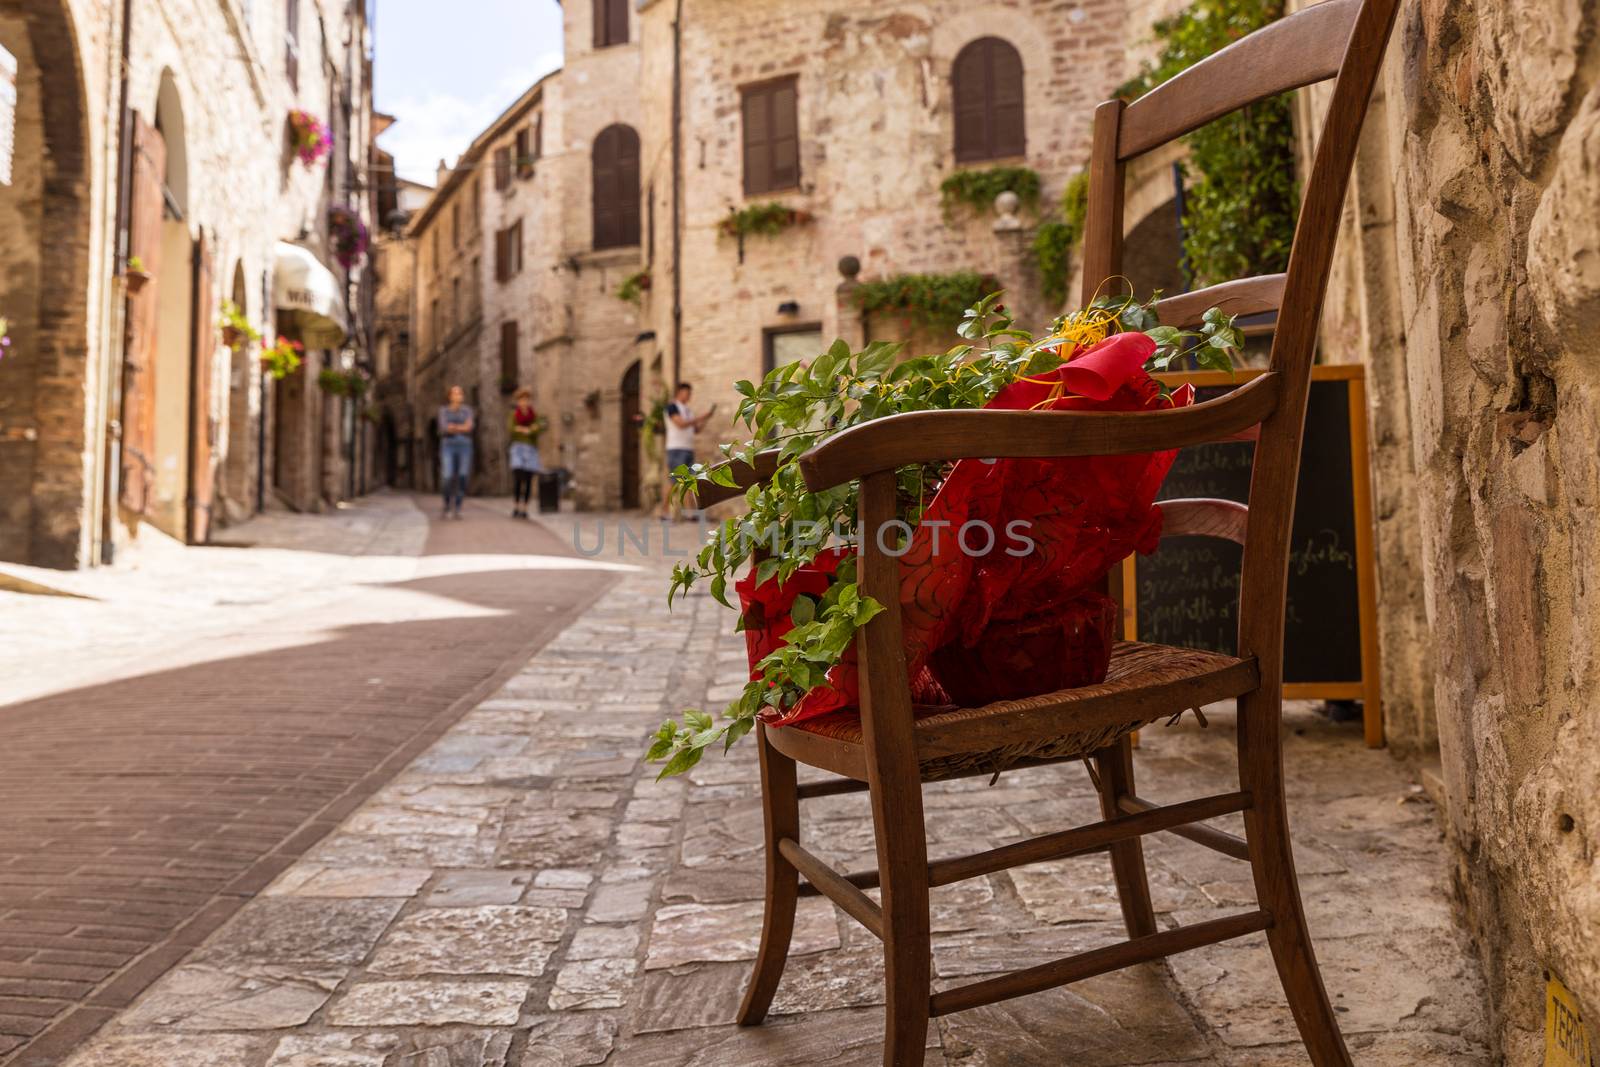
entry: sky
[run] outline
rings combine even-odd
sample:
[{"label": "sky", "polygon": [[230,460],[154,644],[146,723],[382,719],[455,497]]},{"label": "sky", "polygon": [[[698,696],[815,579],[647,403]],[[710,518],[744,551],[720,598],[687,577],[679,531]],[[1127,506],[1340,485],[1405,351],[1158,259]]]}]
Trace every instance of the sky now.
[{"label": "sky", "polygon": [[537,79],[562,64],[561,6],[554,0],[376,0],[374,96],[377,110],[395,116],[398,122],[381,136],[378,142],[395,157],[400,176],[434,185],[439,159],[451,164],[479,133]]}]

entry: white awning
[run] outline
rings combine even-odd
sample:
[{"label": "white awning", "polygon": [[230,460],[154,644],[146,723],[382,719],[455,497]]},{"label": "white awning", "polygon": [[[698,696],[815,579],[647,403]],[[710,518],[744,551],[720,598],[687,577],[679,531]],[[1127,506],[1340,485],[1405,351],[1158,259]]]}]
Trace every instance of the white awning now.
[{"label": "white awning", "polygon": [[336,348],[343,344],[349,331],[341,282],[307,249],[289,242],[278,242],[275,251],[274,286],[274,305],[281,311],[291,311],[300,329],[300,340],[309,348]]}]

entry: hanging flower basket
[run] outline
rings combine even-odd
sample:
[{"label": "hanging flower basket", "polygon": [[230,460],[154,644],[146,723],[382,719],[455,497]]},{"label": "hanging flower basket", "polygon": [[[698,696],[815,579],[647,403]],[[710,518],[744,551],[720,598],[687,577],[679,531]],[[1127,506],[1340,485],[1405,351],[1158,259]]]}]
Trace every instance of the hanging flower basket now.
[{"label": "hanging flower basket", "polygon": [[126,288],[128,295],[136,295],[143,289],[150,279],[150,275],[144,270],[141,257],[133,256],[128,260],[123,273]]},{"label": "hanging flower basket", "polygon": [[333,143],[331,131],[319,118],[302,109],[294,109],[289,112],[288,118],[292,147],[300,162],[309,169],[329,154]]},{"label": "hanging flower basket", "polygon": [[281,380],[299,368],[304,347],[301,343],[279,336],[274,344],[268,345],[264,338],[261,342],[262,346],[261,363],[263,369],[275,379]]},{"label": "hanging flower basket", "polygon": [[261,336],[250,324],[242,309],[231,301],[224,299],[221,305],[221,316],[219,327],[223,344],[230,349],[236,351],[248,344],[252,344],[261,340]]},{"label": "hanging flower basket", "polygon": [[370,237],[368,229],[357,211],[348,205],[334,205],[329,208],[328,225],[330,242],[336,261],[347,271],[358,264],[369,247]]}]

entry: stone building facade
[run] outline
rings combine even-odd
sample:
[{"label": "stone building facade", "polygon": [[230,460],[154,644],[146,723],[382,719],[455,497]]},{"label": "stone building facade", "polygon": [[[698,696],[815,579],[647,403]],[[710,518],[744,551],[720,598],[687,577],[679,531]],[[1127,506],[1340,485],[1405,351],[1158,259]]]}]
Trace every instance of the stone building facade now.
[{"label": "stone building facade", "polygon": [[[956,342],[952,322],[929,330],[892,315],[866,323],[851,295],[851,285],[903,274],[971,270],[993,277],[1022,321],[1043,325],[1058,309],[1044,297],[1031,249],[1035,211],[999,226],[992,209],[944,206],[940,184],[955,171],[1024,166],[1038,173],[1045,211],[1086,160],[1091,109],[1124,78],[1122,0],[1065,5],[1043,2],[974,5],[955,2],[855,5],[828,0],[787,3],[687,0],[643,4],[646,184],[654,217],[681,222],[654,227],[655,241],[645,254],[653,279],[645,309],[666,357],[652,388],[663,393],[674,377],[694,383],[699,408],[721,405],[708,435],[730,435],[737,379],[759,377],[777,361],[814,356],[837,336],[853,341],[886,336],[941,350]],[[997,78],[1014,75],[1017,99],[995,97],[982,120],[1014,134],[990,144],[960,145],[956,96],[957,66],[970,62]],[[723,227],[732,212],[772,200],[798,210],[803,221],[773,236],[731,237]],[[784,141],[776,173],[766,124]],[[831,268],[850,256],[860,273],[843,277]],[[681,86],[681,115],[674,125],[674,85]],[[1020,121],[1001,112],[1020,107]]]},{"label": "stone building facade", "polygon": [[[641,339],[638,308],[617,296],[623,282],[640,271],[639,108],[637,17],[620,18],[597,37],[589,5],[573,4],[566,11],[566,65],[538,83],[482,133],[448,172],[442,170],[438,190],[410,228],[419,253],[415,310],[420,340],[414,378],[414,405],[422,421],[417,432],[421,484],[434,485],[436,440],[428,436],[432,415],[449,384],[462,384],[478,413],[474,491],[508,493],[507,424],[512,394],[519,384],[534,389],[536,409],[550,422],[540,446],[547,471],[566,470],[570,495],[581,508],[633,507],[637,505],[641,360],[652,352]],[[449,242],[458,214],[469,249]],[[459,286],[465,311],[449,316]]]},{"label": "stone building facade", "polygon": [[[18,60],[14,180],[0,186],[0,216],[9,238],[0,249],[0,314],[11,320],[14,343],[0,377],[0,558],[69,568],[99,562],[145,528],[196,541],[263,502],[263,481],[280,484],[274,499],[312,508],[341,486],[337,424],[331,450],[325,440],[331,417],[313,390],[286,386],[279,410],[264,393],[254,351],[224,347],[218,328],[221,300],[232,299],[262,334],[290,326],[273,289],[282,240],[298,241],[320,259],[335,311],[352,337],[350,307],[359,305],[359,276],[339,270],[326,253],[328,207],[348,202],[365,219],[370,57],[363,8],[327,0],[288,0],[276,5],[169,0],[131,6],[128,26],[111,0],[9,0],[0,6],[0,45]],[[288,151],[287,113],[298,106],[319,116],[333,130],[334,152],[309,169]],[[314,378],[320,355],[301,372]]]}]

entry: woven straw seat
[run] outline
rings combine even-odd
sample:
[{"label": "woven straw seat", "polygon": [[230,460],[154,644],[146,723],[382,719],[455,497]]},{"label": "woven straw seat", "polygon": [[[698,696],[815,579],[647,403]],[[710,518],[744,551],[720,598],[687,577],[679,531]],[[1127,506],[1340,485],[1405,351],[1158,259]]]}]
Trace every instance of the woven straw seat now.
[{"label": "woven straw seat", "polygon": [[[1114,648],[1106,680],[1099,684],[973,708],[917,706],[915,733],[921,779],[929,781],[1002,771],[1019,764],[1083,757],[1112,744],[1127,733],[1200,704],[1231,698],[1251,690],[1257,683],[1256,662],[1205,651],[1136,642],[1119,642]],[[781,751],[849,777],[865,779],[862,724],[854,709],[767,731],[772,742]]]}]

